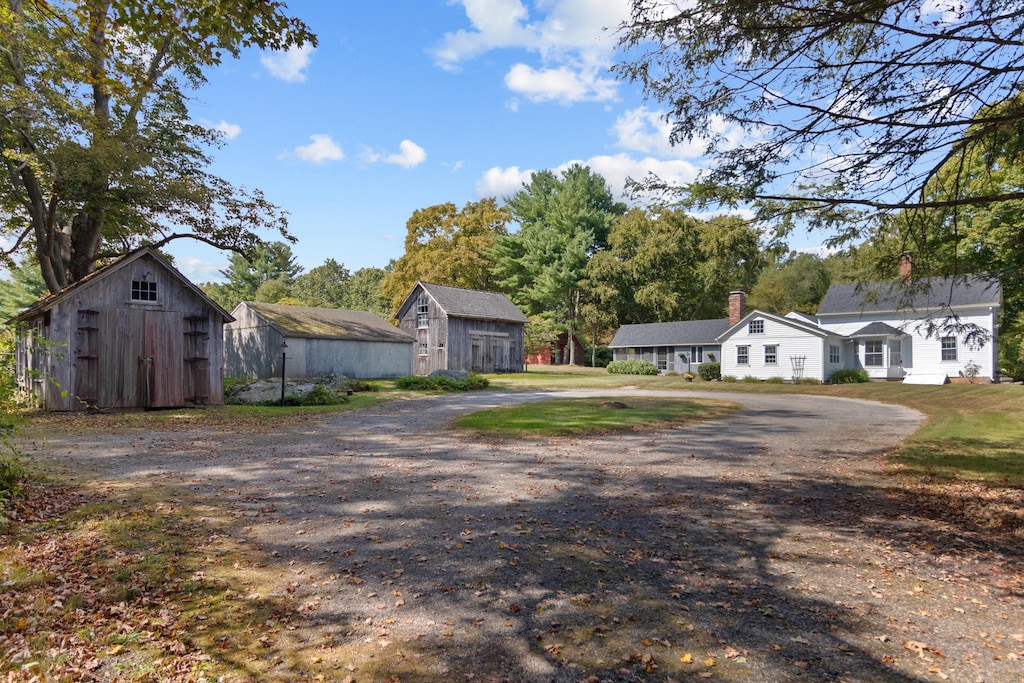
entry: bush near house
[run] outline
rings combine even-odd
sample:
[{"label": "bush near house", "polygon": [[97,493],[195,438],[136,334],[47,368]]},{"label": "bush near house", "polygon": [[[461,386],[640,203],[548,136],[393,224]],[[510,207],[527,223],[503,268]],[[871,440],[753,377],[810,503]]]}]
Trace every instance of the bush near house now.
[{"label": "bush near house", "polygon": [[869,377],[867,371],[854,369],[842,369],[834,372],[830,378],[832,384],[840,384],[865,383],[869,381]]},{"label": "bush near house", "polygon": [[624,361],[614,361],[608,364],[607,371],[612,374],[647,375],[658,375],[657,367],[652,362],[641,360],[626,360]]},{"label": "bush near house", "polygon": [[721,362],[705,362],[700,364],[698,371],[700,378],[705,381],[715,381],[721,379]]},{"label": "bush near house", "polygon": [[489,385],[489,380],[475,373],[470,373],[468,377],[459,379],[443,374],[433,374],[429,376],[409,376],[397,378],[395,382],[396,388],[406,390],[447,391],[451,392],[458,391],[485,390]]}]

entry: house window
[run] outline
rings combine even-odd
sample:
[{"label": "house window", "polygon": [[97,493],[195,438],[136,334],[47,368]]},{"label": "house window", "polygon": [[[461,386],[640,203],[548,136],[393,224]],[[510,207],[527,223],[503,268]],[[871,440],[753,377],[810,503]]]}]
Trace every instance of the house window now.
[{"label": "house window", "polygon": [[696,364],[703,363],[703,346],[692,346],[690,350],[690,362]]},{"label": "house window", "polygon": [[957,342],[956,337],[950,336],[941,338],[941,361],[956,361],[958,356],[957,349]]},{"label": "house window", "polygon": [[767,365],[777,365],[777,345],[765,345],[764,350],[764,363]]},{"label": "house window", "polygon": [[760,319],[756,320],[751,320],[748,325],[748,334],[764,334],[764,321]]},{"label": "house window", "polygon": [[737,346],[737,365],[749,365],[749,346],[744,345],[740,346]]},{"label": "house window", "polygon": [[884,364],[884,342],[881,340],[871,340],[865,342],[864,363],[865,367],[882,367]]},{"label": "house window", "polygon": [[839,345],[829,345],[829,363],[835,365],[839,365],[841,362],[841,351]]},{"label": "house window", "polygon": [[131,288],[131,300],[136,301],[148,301],[157,302],[157,287],[156,282],[151,282],[144,280],[133,280]]},{"label": "house window", "polygon": [[670,351],[668,347],[658,347],[657,352],[657,367],[659,371],[667,371],[668,367],[668,360]]},{"label": "house window", "polygon": [[417,317],[417,328],[424,328],[428,327],[429,313],[429,305],[427,297],[420,297],[417,302],[417,309],[416,313]]},{"label": "house window", "polygon": [[424,356],[428,355],[428,342],[419,342],[419,355]]}]

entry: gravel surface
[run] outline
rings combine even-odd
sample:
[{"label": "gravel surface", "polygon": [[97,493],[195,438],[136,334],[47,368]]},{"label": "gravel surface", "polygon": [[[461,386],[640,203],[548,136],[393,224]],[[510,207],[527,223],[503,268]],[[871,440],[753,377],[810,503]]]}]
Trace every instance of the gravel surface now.
[{"label": "gravel surface", "polygon": [[56,434],[22,444],[35,458],[68,464],[98,481],[135,481],[183,488],[220,506],[237,521],[233,533],[293,574],[298,624],[351,645],[351,662],[341,673],[356,681],[401,676],[402,680],[608,681],[706,679],[744,681],[1024,681],[1024,611],[1020,589],[1020,547],[988,547],[981,536],[959,534],[914,507],[882,475],[882,455],[919,427],[921,415],[904,407],[824,397],[685,392],[685,397],[739,402],[743,409],[724,421],[596,438],[480,440],[449,430],[446,423],[461,413],[521,401],[571,397],[680,395],[630,390],[493,392],[416,399],[334,414],[295,426],[245,431],[194,429],[147,432]]}]

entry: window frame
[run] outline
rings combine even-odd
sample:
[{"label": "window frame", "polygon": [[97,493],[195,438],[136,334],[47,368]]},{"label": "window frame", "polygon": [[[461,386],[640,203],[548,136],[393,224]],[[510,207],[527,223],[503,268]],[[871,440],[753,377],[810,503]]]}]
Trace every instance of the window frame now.
[{"label": "window frame", "polygon": [[417,300],[416,309],[416,319],[417,329],[423,329],[429,327],[429,301],[427,297],[423,296]]},{"label": "window frame", "polygon": [[[864,345],[864,366],[874,368],[885,367],[886,345],[884,340],[865,340]],[[869,351],[869,345],[872,345],[872,350],[876,344],[878,349]],[[877,357],[877,362],[869,362],[869,356],[872,361]]]},{"label": "window frame", "polygon": [[130,300],[134,302],[151,303],[155,303],[158,301],[157,294],[157,285],[156,281],[150,281],[146,279],[138,280],[133,279],[131,282]]},{"label": "window frame", "polygon": [[841,364],[842,360],[841,351],[841,347],[836,344],[829,344],[829,363],[833,365],[837,365]]},{"label": "window frame", "polygon": [[778,365],[778,344],[766,344],[764,347],[764,364],[774,366]]},{"label": "window frame", "polygon": [[420,341],[419,344],[419,350],[418,354],[420,357],[429,355],[429,344],[425,341]]},{"label": "window frame", "polygon": [[700,364],[704,362],[703,357],[704,353],[703,346],[690,346],[690,356],[689,361],[693,364]]},{"label": "window frame", "polygon": [[957,338],[954,336],[946,336],[940,338],[940,360],[943,362],[954,362],[958,361],[958,347]]},{"label": "window frame", "polygon": [[748,322],[748,334],[756,334],[760,335],[765,333],[764,319],[753,319]]},{"label": "window frame", "polygon": [[736,350],[736,359],[737,365],[750,366],[749,357],[749,345],[737,345]]}]

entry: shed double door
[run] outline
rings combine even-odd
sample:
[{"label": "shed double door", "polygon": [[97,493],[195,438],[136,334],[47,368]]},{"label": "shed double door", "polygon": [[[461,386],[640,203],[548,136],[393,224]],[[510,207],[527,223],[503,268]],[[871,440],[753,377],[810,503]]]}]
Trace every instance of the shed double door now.
[{"label": "shed double door", "polygon": [[184,339],[181,313],[131,309],[110,309],[106,318],[106,328],[104,338],[111,341],[113,347],[107,361],[103,379],[101,405],[126,408],[139,407],[157,408],[182,406],[184,402]]}]

